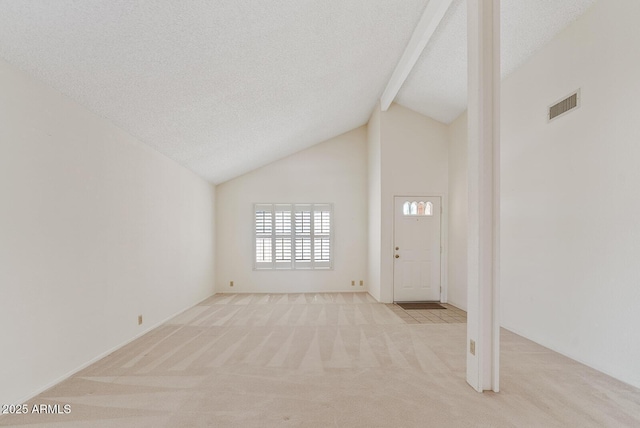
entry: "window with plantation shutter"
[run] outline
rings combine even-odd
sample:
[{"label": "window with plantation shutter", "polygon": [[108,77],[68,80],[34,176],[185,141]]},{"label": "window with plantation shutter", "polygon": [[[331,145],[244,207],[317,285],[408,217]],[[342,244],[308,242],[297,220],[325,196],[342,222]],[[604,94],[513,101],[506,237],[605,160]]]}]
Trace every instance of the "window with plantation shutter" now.
[{"label": "window with plantation shutter", "polygon": [[332,269],[333,227],[333,212],[331,204],[254,204],[254,211],[255,215],[254,264],[254,269]]},{"label": "window with plantation shutter", "polygon": [[255,233],[256,237],[255,242],[255,247],[256,259],[263,263],[272,263],[272,245],[273,241],[272,230],[272,210],[264,208],[266,209],[255,209]]}]

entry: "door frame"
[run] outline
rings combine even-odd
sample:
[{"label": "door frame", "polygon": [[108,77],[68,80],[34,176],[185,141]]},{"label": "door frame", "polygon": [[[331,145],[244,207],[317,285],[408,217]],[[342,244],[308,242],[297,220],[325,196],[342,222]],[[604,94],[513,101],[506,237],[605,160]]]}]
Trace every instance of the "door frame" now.
[{"label": "door frame", "polygon": [[392,266],[391,271],[391,279],[392,277],[391,289],[392,301],[395,302],[395,265],[393,258],[395,243],[395,233],[396,217],[395,200],[397,197],[401,198],[440,197],[441,214],[440,219],[440,244],[442,248],[440,260],[440,280],[441,284],[440,303],[447,303],[448,277],[447,267],[448,265],[448,201],[445,194],[438,192],[425,192],[420,194],[412,193],[401,193],[392,195],[391,200],[391,205],[393,212],[391,226],[390,258]]}]

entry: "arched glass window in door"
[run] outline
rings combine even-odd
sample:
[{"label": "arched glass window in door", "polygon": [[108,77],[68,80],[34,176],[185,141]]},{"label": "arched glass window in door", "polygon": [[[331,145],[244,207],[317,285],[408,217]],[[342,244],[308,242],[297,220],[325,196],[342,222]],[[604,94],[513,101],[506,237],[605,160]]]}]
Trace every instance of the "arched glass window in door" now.
[{"label": "arched glass window in door", "polygon": [[432,202],[426,201],[412,201],[414,202],[405,201],[402,206],[403,214],[405,216],[433,216],[433,206]]},{"label": "arched glass window in door", "polygon": [[432,216],[433,214],[433,206],[432,202],[426,202],[425,206],[424,207],[424,215],[427,216]]}]

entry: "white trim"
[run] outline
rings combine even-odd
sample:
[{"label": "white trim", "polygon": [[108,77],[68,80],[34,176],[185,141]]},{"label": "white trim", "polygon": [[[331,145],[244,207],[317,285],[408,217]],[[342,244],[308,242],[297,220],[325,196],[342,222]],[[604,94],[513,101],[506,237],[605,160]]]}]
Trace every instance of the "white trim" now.
[{"label": "white trim", "polygon": [[52,381],[21,399],[12,404],[21,404],[29,402],[38,395],[44,392],[69,378],[100,360],[115,352],[141,337],[172,319],[189,310],[210,298],[219,293],[214,292],[214,293],[198,301],[192,305],[185,308],[156,323],[122,343],[113,347],[106,351],[101,353],[87,362]]},{"label": "white trim", "polygon": [[[395,243],[395,217],[396,213],[395,206],[395,197],[411,199],[418,198],[440,198],[441,215],[440,218],[440,242],[442,249],[440,260],[440,266],[441,270],[440,279],[441,286],[440,299],[440,303],[447,303],[448,293],[448,204],[447,195],[441,192],[426,192],[423,194],[398,194],[392,196],[392,205],[393,209],[391,233],[391,247],[393,250]],[[391,285],[391,302],[395,301],[395,286],[392,280]],[[392,264],[392,278],[395,278],[395,264]]]},{"label": "white trim", "polygon": [[[334,269],[335,242],[335,219],[333,203],[254,203],[252,220],[253,234],[253,271],[311,270],[318,271]],[[287,235],[291,241],[291,261],[279,263],[275,258],[275,243],[276,237],[275,213],[277,207],[286,207],[291,213],[291,234]],[[256,231],[256,213],[259,208],[271,211],[271,233],[269,237],[271,241],[271,262],[258,262],[256,257],[257,253],[257,241],[260,237]],[[296,240],[302,237],[296,234],[296,214],[300,211],[310,211],[310,217],[309,221],[310,229],[309,236],[303,236],[310,240],[310,262],[296,261]],[[315,214],[326,210],[330,211],[330,227],[328,236],[316,235],[315,230]],[[317,238],[329,238],[329,261],[317,261],[315,257],[315,243]]]},{"label": "white trim", "polygon": [[411,38],[404,51],[380,99],[381,111],[387,111],[408,76],[449,8],[454,0],[430,0],[427,5],[420,20],[415,28]]},{"label": "white trim", "polygon": [[500,326],[506,330],[525,339],[529,340],[540,346],[574,361],[579,363],[613,378],[633,388],[639,388],[625,379],[598,364],[588,361],[581,357],[573,353],[564,351],[553,345],[546,343],[546,335],[539,336],[525,333],[521,330],[505,325]]}]

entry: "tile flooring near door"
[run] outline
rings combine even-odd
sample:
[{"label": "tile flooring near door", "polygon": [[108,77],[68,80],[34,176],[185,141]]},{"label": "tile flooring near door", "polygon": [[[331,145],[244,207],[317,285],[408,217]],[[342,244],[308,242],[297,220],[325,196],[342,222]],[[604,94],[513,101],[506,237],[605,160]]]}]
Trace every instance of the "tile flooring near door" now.
[{"label": "tile flooring near door", "polygon": [[467,315],[465,311],[449,304],[441,303],[441,305],[446,309],[431,309],[427,310],[423,309],[419,310],[406,310],[394,303],[395,304],[387,304],[387,307],[393,311],[398,316],[407,324],[430,324],[453,323],[466,323]]}]

